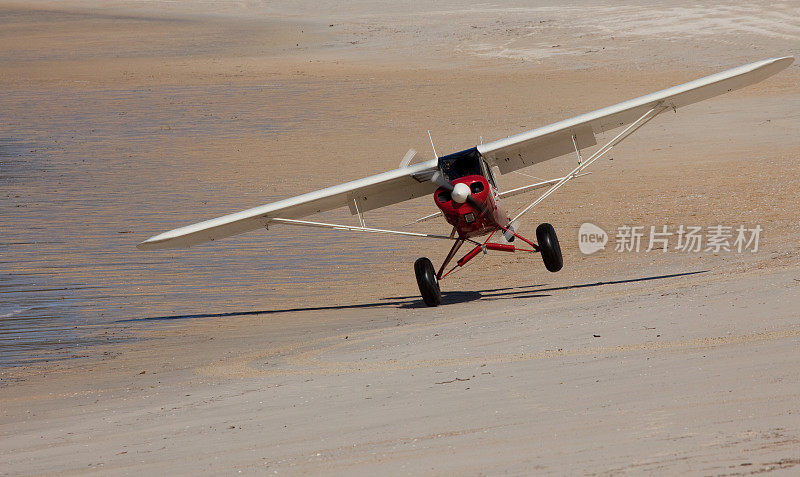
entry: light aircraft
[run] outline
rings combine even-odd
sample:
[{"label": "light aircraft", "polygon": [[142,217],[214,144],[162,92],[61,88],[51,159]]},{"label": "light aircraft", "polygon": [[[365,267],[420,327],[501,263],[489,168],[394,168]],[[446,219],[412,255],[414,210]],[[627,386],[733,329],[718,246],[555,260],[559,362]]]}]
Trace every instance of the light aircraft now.
[{"label": "light aircraft", "polygon": [[[148,250],[187,247],[274,225],[289,225],[447,240],[454,243],[437,271],[428,258],[420,258],[413,264],[419,289],[425,305],[436,306],[441,303],[440,280],[478,255],[488,251],[540,253],[547,271],[558,272],[564,264],[554,227],[544,222],[536,228],[536,242],[519,234],[519,219],[569,181],[586,174],[585,170],[623,140],[660,114],[756,83],[788,67],[795,60],[790,56],[754,62],[542,127],[439,157],[431,140],[435,159],[413,164],[414,150],[408,152],[397,169],[164,232],[141,242],[137,248]],[[411,222],[415,224],[441,215],[453,227],[449,236],[367,227],[364,220],[365,212],[420,197],[433,193],[433,200],[439,211]],[[506,191],[498,191],[496,173],[506,174],[551,159],[573,153],[578,156],[577,166],[562,177]],[[352,215],[358,215],[359,225],[355,226],[300,220],[306,216],[348,206]],[[548,189],[513,217],[508,216],[502,204],[503,199],[542,188]],[[582,157],[581,150],[597,145],[596,134],[623,127],[621,131],[587,158]],[[474,247],[448,269],[462,245],[467,242]]]}]

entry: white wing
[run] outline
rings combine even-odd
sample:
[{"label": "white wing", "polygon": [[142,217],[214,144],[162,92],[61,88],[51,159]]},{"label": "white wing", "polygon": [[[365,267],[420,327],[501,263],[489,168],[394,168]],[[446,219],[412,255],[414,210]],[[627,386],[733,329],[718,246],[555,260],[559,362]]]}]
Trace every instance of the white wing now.
[{"label": "white wing", "polygon": [[577,146],[582,149],[596,144],[595,134],[615,129],[630,124],[659,103],[675,109],[756,83],[788,67],[794,61],[792,56],[765,60],[737,67],[634,99],[502,139],[477,146],[478,150],[487,162],[498,167],[503,174],[570,153],[574,153],[573,134]]},{"label": "white wing", "polygon": [[[575,147],[585,148],[596,144],[594,133],[610,130],[632,123],[659,104],[675,108],[684,106],[758,82],[788,67],[793,61],[793,57],[783,57],[748,64],[592,112],[503,139],[477,146],[477,150],[491,165],[497,165],[501,172],[505,173],[572,152]],[[176,229],[154,236],[139,244],[138,248],[147,250],[173,248],[183,248],[265,227],[272,218],[294,219],[349,205],[353,214],[397,203],[432,193],[438,187],[429,180],[438,167],[437,159],[421,163],[279,201]]]},{"label": "white wing", "polygon": [[178,228],[152,237],[139,244],[137,248],[147,250],[182,248],[227,237],[265,227],[272,217],[294,219],[350,205],[352,213],[356,213],[356,202],[358,210],[362,212],[408,200],[433,193],[437,186],[429,180],[437,168],[437,160],[428,161],[327,188],[194,224]]}]

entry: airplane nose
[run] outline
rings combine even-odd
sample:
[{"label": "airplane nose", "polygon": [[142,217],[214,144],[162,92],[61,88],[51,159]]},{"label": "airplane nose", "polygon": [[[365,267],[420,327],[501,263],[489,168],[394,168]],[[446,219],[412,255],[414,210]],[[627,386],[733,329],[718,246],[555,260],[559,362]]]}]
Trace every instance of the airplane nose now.
[{"label": "airplane nose", "polygon": [[451,193],[451,197],[454,202],[461,204],[465,203],[471,192],[469,185],[462,183],[456,183]]}]

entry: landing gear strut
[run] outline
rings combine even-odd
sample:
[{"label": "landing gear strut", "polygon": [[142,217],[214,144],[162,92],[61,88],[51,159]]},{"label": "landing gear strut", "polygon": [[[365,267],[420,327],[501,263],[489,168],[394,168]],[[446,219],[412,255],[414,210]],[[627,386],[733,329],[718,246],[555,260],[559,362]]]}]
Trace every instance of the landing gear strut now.
[{"label": "landing gear strut", "polygon": [[[548,271],[557,272],[563,268],[563,260],[557,237],[554,228],[549,223],[541,223],[536,230],[538,245],[516,233],[513,229],[501,226],[497,226],[482,243],[463,237],[457,238],[438,272],[436,272],[430,260],[424,257],[417,259],[414,266],[419,289],[426,306],[438,306],[441,302],[441,293],[439,285],[439,281],[483,252],[492,251],[541,253],[544,264]],[[477,245],[445,273],[446,267],[466,240]],[[508,237],[520,239],[525,244],[521,247],[510,244],[489,242],[493,235],[499,231],[503,231],[508,242]]]}]

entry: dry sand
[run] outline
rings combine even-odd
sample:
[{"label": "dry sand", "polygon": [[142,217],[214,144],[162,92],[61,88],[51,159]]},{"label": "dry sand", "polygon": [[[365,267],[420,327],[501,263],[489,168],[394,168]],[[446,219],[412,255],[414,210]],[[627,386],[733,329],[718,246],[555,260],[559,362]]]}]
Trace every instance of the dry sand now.
[{"label": "dry sand", "polygon": [[[631,473],[735,475],[800,469],[800,338],[799,181],[800,70],[797,65],[761,84],[660,117],[539,210],[530,223],[551,222],[559,232],[567,264],[561,273],[549,275],[536,257],[491,254],[443,282],[445,307],[421,307],[410,265],[418,255],[441,261],[446,244],[277,228],[186,251],[147,254],[134,250],[135,242],[166,229],[395,167],[408,148],[428,151],[426,129],[431,129],[440,151],[452,151],[541,125],[750,61],[800,52],[800,7],[731,3],[708,7],[670,0],[658,6],[544,2],[478,6],[412,3],[390,8],[359,1],[343,9],[332,2],[273,6],[242,2],[34,2],[0,5],[0,91],[4,156],[2,214],[4,295],[28,304],[19,313],[70,323],[51,332],[128,342],[48,351],[61,359],[0,369],[0,474],[264,472],[283,474],[608,474]],[[756,225],[764,228],[758,253],[578,253],[576,228],[586,220],[612,231],[621,225]],[[396,226],[434,210],[429,198],[368,214],[368,225]],[[552,178],[575,163],[570,156],[522,172]],[[515,174],[500,177],[503,187],[523,186],[531,178]],[[351,222],[349,214],[337,210],[323,218]],[[445,223],[431,222],[427,229],[447,233]],[[37,297],[48,299],[41,314]]]}]

